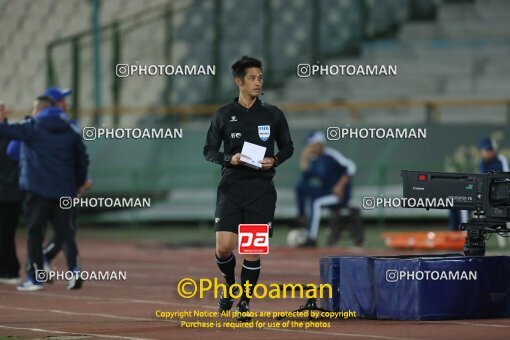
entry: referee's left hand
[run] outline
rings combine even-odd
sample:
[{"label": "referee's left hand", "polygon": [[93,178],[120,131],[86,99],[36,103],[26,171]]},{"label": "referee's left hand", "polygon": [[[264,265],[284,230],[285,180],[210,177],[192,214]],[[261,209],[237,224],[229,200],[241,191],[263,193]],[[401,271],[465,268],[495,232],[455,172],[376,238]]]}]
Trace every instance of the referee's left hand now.
[{"label": "referee's left hand", "polygon": [[262,170],[266,170],[272,168],[274,165],[275,159],[271,157],[266,157],[261,161],[260,162],[262,166]]}]

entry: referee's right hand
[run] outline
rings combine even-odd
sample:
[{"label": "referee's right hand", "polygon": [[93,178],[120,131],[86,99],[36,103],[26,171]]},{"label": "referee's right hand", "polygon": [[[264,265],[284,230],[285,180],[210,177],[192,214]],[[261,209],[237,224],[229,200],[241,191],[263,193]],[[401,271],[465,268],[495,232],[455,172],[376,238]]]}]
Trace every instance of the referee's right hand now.
[{"label": "referee's right hand", "polygon": [[240,162],[241,156],[244,156],[246,158],[250,159],[250,158],[246,156],[241,154],[242,153],[236,153],[236,154],[232,156],[230,163],[232,165],[236,166],[241,164],[241,160]]}]

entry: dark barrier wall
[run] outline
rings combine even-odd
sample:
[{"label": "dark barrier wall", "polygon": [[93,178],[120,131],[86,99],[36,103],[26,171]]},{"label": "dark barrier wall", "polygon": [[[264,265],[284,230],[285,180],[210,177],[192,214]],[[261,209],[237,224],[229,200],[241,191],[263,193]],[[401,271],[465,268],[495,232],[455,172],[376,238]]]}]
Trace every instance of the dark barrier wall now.
[{"label": "dark barrier wall", "polygon": [[321,283],[330,283],[333,288],[333,299],[322,299],[322,308],[334,311],[355,311],[359,317],[375,319],[410,320],[431,320],[508,317],[510,313],[510,256],[465,257],[453,254],[439,255],[427,256],[365,257],[330,256],[320,260]]}]

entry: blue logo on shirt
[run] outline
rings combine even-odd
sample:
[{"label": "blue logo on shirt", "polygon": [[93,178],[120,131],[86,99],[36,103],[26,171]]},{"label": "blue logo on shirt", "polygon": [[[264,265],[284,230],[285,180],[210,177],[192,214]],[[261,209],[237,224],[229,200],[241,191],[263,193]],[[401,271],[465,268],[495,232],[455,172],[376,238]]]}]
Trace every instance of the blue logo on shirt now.
[{"label": "blue logo on shirt", "polygon": [[270,125],[262,125],[258,126],[258,133],[261,140],[264,141],[268,140],[270,136]]}]

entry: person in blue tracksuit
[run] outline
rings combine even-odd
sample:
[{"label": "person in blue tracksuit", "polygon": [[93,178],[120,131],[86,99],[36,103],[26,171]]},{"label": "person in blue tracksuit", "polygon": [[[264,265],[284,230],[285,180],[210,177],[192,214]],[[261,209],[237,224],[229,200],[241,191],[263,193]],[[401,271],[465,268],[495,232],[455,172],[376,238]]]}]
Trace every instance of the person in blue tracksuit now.
[{"label": "person in blue tracksuit", "polygon": [[[72,215],[69,210],[61,209],[59,203],[60,197],[75,197],[79,188],[83,186],[87,178],[89,159],[80,133],[70,123],[64,111],[57,107],[52,106],[54,101],[46,96],[39,96],[34,103],[34,116],[16,124],[0,124],[0,136],[17,140],[22,142],[20,150],[20,164],[21,170],[19,183],[22,190],[26,192],[25,207],[25,214],[27,222],[27,280],[17,287],[21,291],[33,291],[42,289],[42,283],[36,280],[36,272],[43,269],[43,256],[42,245],[46,224],[50,221],[63,248],[69,270],[79,271],[78,252],[71,224]],[[68,285],[69,289],[79,288],[82,283],[78,280],[73,280]]]},{"label": "person in blue tracksuit", "polygon": [[[316,246],[320,220],[320,215],[322,207],[347,207],[351,196],[352,178],[356,171],[356,166],[354,162],[343,155],[338,151],[324,145],[326,140],[324,134],[319,131],[310,133],[307,139],[307,145],[301,155],[300,166],[302,174],[301,178],[297,184],[295,190],[298,212],[299,213],[298,220],[308,220],[308,240],[301,246]],[[305,213],[307,201],[309,208],[308,219]]]},{"label": "person in blue tracksuit", "polygon": [[[51,106],[56,106],[60,108],[65,112],[68,112],[68,105],[66,99],[72,92],[71,89],[61,89],[57,87],[48,87],[45,91],[41,97],[48,97],[52,99]],[[14,140],[9,143],[7,150],[7,154],[11,159],[19,161],[20,154],[21,150],[21,141]],[[78,123],[74,120],[69,120],[71,124],[77,128],[79,128]]]},{"label": "person in blue tracksuit", "polygon": [[480,153],[481,160],[479,164],[479,173],[487,173],[492,171],[499,172],[508,172],[509,168],[508,159],[503,155],[498,153],[497,144],[493,140],[488,137],[484,137],[480,142],[478,146]]},{"label": "person in blue tracksuit", "polygon": [[[479,164],[479,169],[480,173],[487,173],[492,171],[499,172],[509,172],[510,170],[508,161],[507,157],[503,155],[498,152],[498,148],[496,142],[491,139],[487,137],[480,141],[479,146],[481,160]],[[506,238],[497,234],[497,239],[499,247],[502,248],[506,246]],[[508,229],[508,223],[507,226]]]},{"label": "person in blue tracksuit", "polygon": [[[504,155],[498,153],[497,143],[489,137],[485,137],[479,142],[478,147],[481,160],[478,166],[480,173],[487,173],[492,171],[499,172],[510,172],[508,160]],[[459,229],[460,223],[467,223],[469,216],[468,211],[451,209],[449,219],[449,229],[454,231]]]},{"label": "person in blue tracksuit", "polygon": [[[68,104],[66,98],[72,93],[71,89],[61,89],[57,87],[48,87],[45,91],[43,95],[49,97],[54,101],[53,105],[61,108],[64,112],[68,112]],[[44,266],[47,271],[51,270],[51,262],[58,254],[62,250],[62,246],[54,235],[47,244],[43,247],[44,261]],[[9,157],[15,160],[19,160],[21,146],[21,142],[15,140],[10,142],[7,149],[7,153]],[[72,217],[71,221],[72,223],[71,227],[76,234],[77,227],[77,208],[73,207],[69,210],[71,210]],[[82,188],[80,188],[79,193],[81,195],[91,188],[92,184],[91,178],[89,177]],[[74,128],[79,129],[79,123],[71,118],[69,121]]]}]

